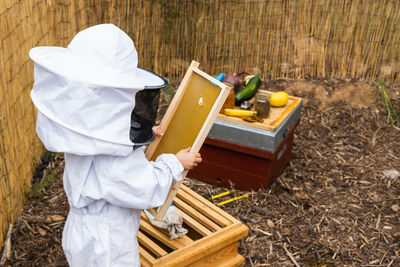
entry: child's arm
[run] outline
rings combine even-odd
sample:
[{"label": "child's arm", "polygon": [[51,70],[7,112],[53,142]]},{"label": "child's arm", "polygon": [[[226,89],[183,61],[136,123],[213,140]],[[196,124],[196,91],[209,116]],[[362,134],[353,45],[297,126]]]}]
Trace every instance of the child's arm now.
[{"label": "child's arm", "polygon": [[171,154],[163,154],[159,156],[155,162],[146,160],[143,149],[137,149],[126,157],[104,156],[96,156],[94,160],[82,191],[82,196],[92,199],[98,200],[102,199],[110,203],[121,207],[141,209],[145,209],[160,206],[164,203],[173,180],[178,181],[182,178],[182,173],[185,168],[191,169],[200,162],[201,158],[199,154],[190,152],[186,149],[179,152],[175,155]]}]

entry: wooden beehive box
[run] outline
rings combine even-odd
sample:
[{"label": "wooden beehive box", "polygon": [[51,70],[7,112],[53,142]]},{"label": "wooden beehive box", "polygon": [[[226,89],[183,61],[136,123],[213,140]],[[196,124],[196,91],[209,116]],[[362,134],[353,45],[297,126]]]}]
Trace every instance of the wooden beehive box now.
[{"label": "wooden beehive box", "polygon": [[301,98],[290,96],[288,102],[284,107],[271,107],[270,114],[262,123],[258,122],[249,122],[237,117],[230,117],[223,114],[219,114],[200,151],[203,160],[199,166],[189,172],[188,176],[205,182],[229,188],[233,182],[235,189],[244,190],[257,190],[261,188],[267,188],[283,170],[288,163],[290,162],[295,130],[300,121],[302,101]]},{"label": "wooden beehive box", "polygon": [[184,185],[181,186],[172,204],[180,211],[184,219],[184,227],[188,230],[188,234],[180,238],[173,240],[169,240],[168,233],[151,225],[151,224],[142,212],[140,227],[138,235],[140,258],[142,266],[238,266],[244,262],[244,258],[238,254],[238,241],[247,235],[249,229],[239,221]]}]

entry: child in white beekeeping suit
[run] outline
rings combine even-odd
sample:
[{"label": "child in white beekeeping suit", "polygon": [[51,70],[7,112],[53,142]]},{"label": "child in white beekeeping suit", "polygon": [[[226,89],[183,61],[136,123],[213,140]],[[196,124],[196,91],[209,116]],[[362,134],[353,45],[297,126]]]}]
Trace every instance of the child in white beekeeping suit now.
[{"label": "child in white beekeeping suit", "polygon": [[152,72],[137,67],[138,57],[134,44],[130,37],[117,27],[111,24],[101,24],[86,29],[78,33],[66,48],[60,47],[34,47],[29,54],[34,63],[34,86],[31,92],[31,98],[38,110],[36,131],[39,137],[48,150],[65,153],[65,167],[63,181],[70,208],[69,214],[63,232],[62,244],[69,266],[114,266],[140,266],[137,238],[141,210],[161,206],[165,200],[172,182],[181,180],[183,169],[191,169],[201,161],[200,153],[191,153],[187,147],[175,154],[162,154],[154,162],[146,160],[144,152],[146,144],[155,139],[153,129],[158,103],[159,89],[167,85],[165,80]]}]

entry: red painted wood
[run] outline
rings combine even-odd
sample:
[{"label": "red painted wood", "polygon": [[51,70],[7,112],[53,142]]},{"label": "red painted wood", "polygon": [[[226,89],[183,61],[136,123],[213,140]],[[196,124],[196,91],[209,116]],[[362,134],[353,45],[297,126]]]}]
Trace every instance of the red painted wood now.
[{"label": "red painted wood", "polygon": [[276,149],[274,152],[270,152],[207,137],[200,151],[203,160],[201,164],[189,172],[187,177],[194,178],[204,182],[217,185],[228,188],[230,187],[229,180],[234,184],[234,188],[240,190],[257,190],[261,188],[267,188],[283,170],[290,161],[293,144],[294,132],[300,120],[298,120],[287,136]]}]

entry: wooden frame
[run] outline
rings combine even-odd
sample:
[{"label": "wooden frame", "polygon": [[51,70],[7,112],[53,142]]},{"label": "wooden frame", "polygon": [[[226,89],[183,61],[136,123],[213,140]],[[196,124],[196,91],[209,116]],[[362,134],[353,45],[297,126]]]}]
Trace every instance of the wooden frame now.
[{"label": "wooden frame", "polygon": [[244,258],[238,252],[239,240],[248,235],[248,228],[238,220],[192,190],[184,185],[181,185],[173,202],[175,207],[182,215],[184,221],[184,225],[188,230],[188,234],[174,240],[170,240],[167,232],[152,225],[142,211],[141,217],[140,228],[137,237],[139,245],[139,250],[141,265],[145,267],[165,267],[172,266],[176,267],[181,266],[199,267],[204,266],[226,267],[239,266],[244,262]]},{"label": "wooden frame", "polygon": [[[176,153],[180,150],[191,146],[191,152],[198,152],[202,145],[211,128],[231,89],[230,87],[212,77],[199,69],[199,62],[192,61],[170,105],[158,128],[165,134],[162,138],[158,138],[146,149],[146,157],[150,160],[154,160],[162,153]],[[157,211],[153,210],[148,210],[157,219],[162,219],[177,193],[180,186],[188,171],[186,169],[182,175],[182,181],[173,183],[165,202]]]}]

